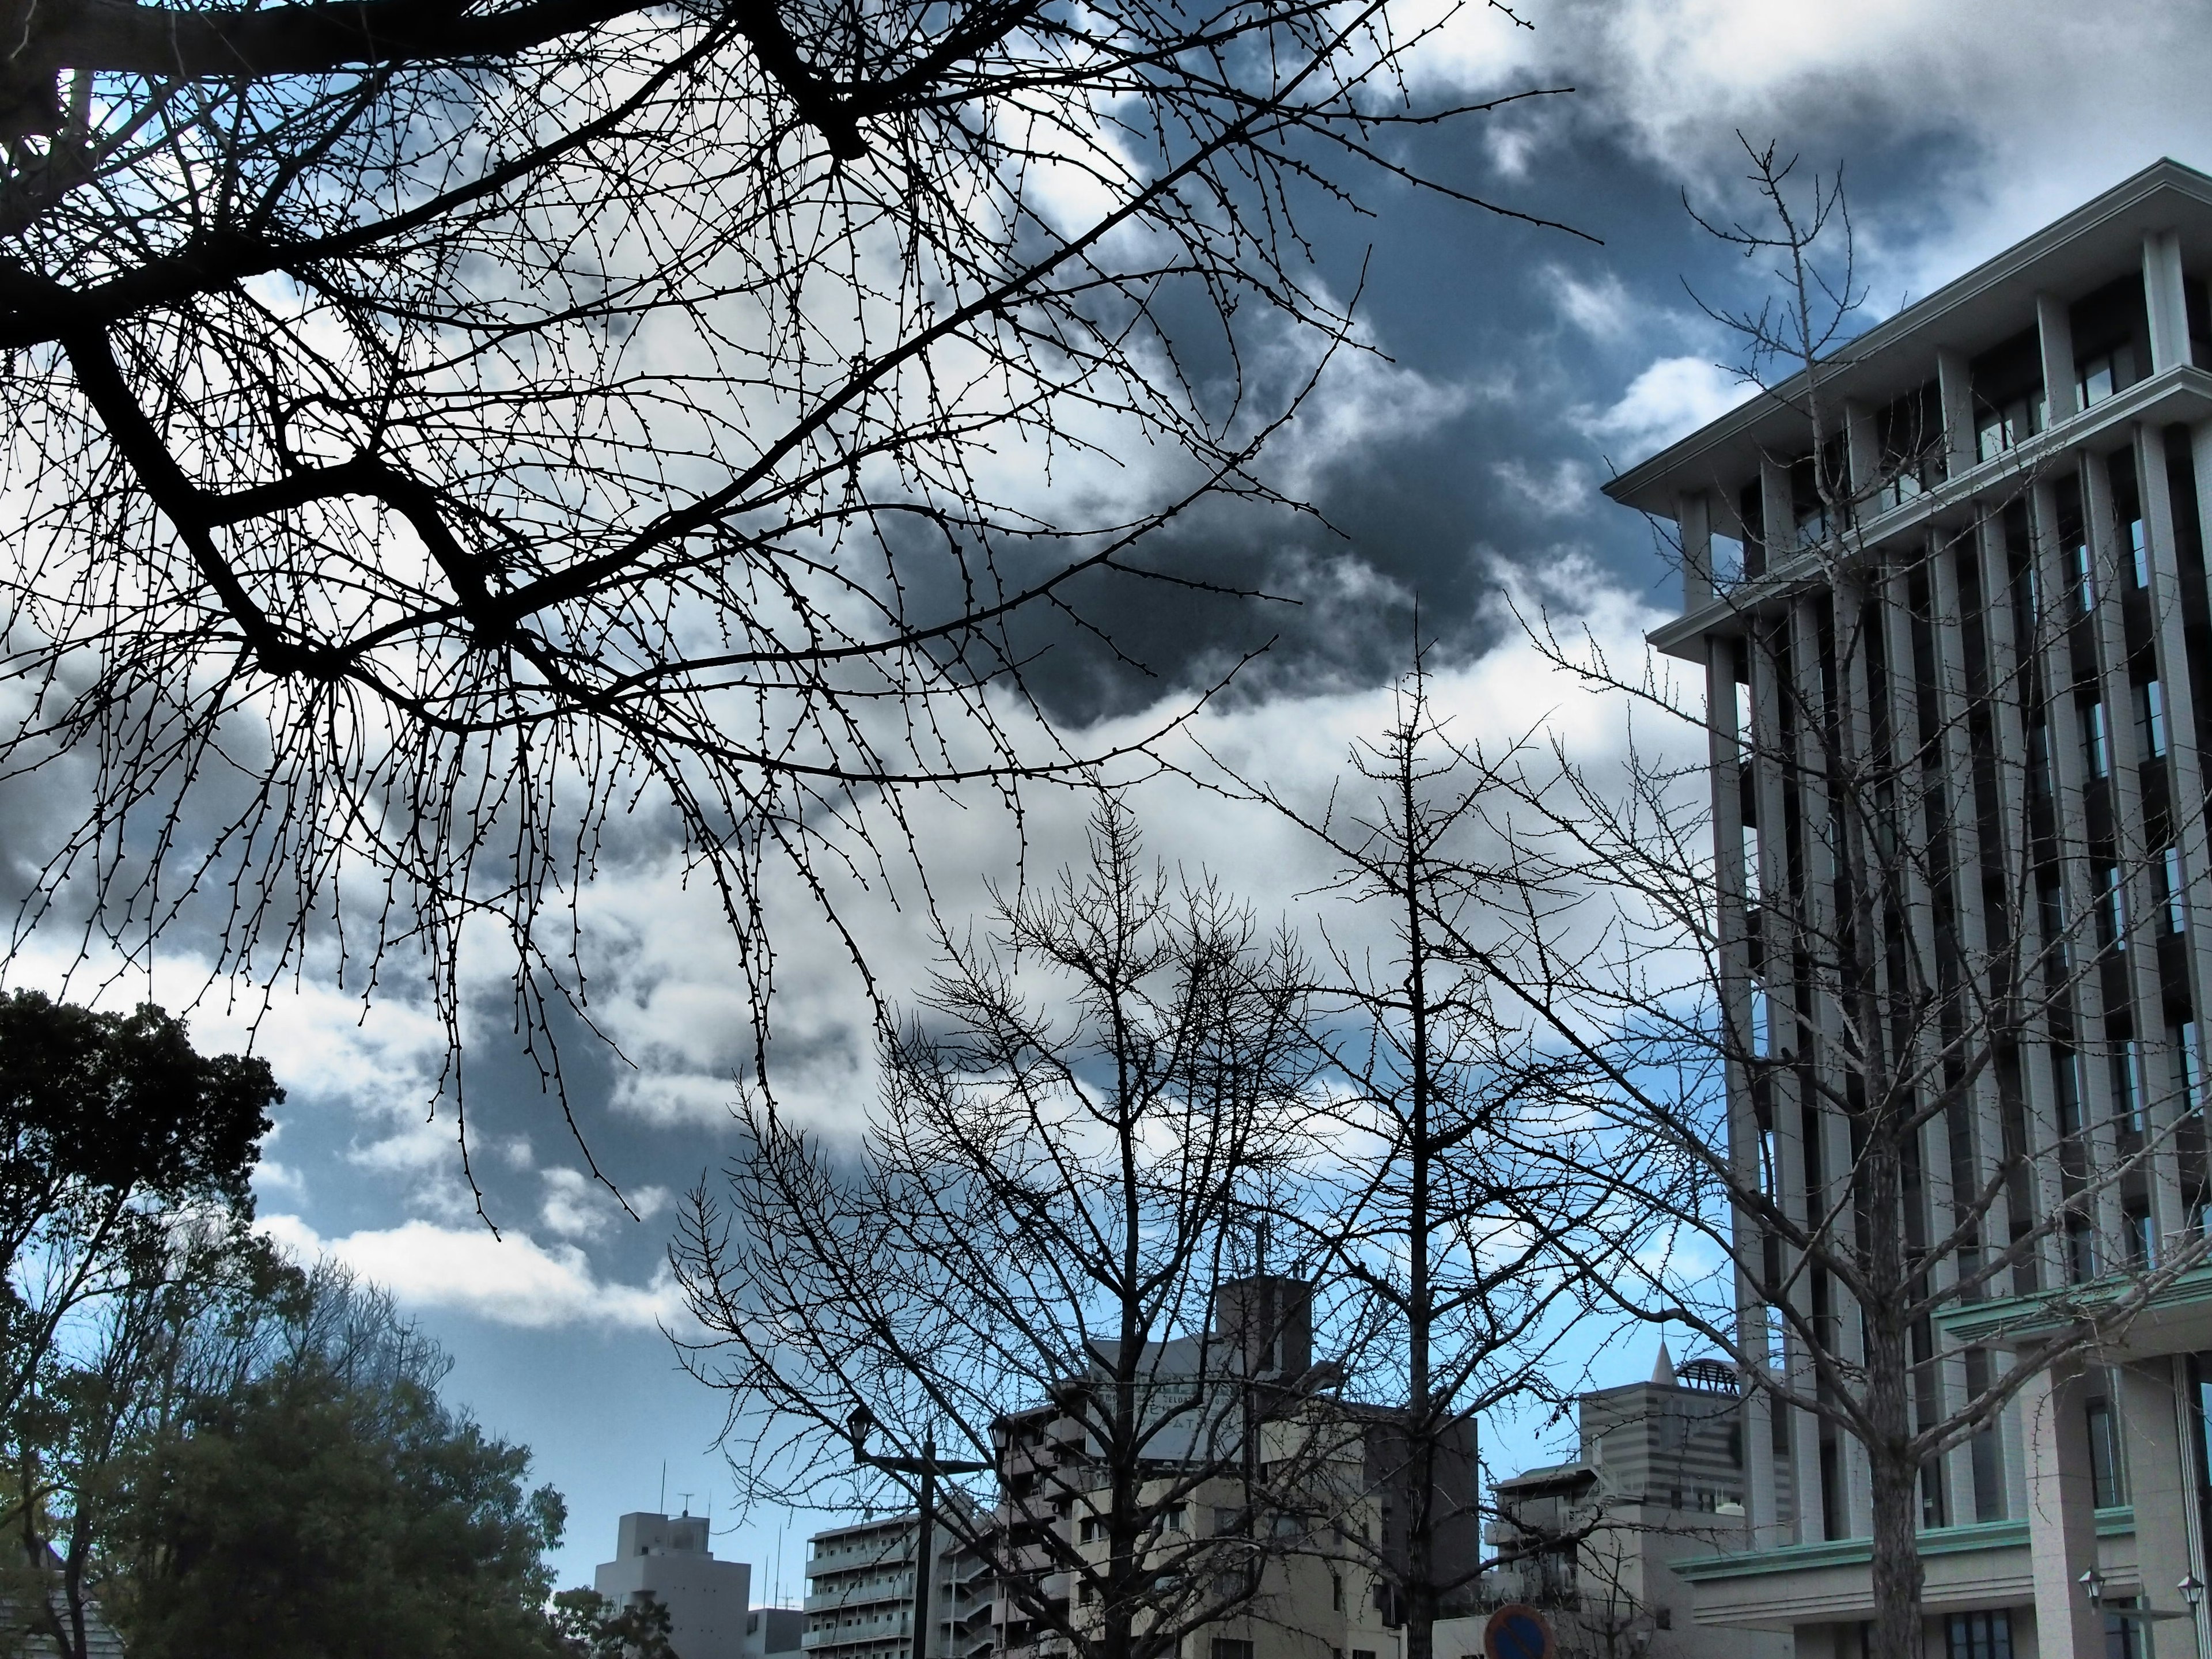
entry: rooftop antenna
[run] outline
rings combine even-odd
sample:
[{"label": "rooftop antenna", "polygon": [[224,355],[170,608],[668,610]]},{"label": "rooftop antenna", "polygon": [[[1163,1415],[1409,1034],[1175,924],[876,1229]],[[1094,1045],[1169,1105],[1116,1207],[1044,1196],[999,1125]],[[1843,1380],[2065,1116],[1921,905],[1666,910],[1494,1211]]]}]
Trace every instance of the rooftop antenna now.
[{"label": "rooftop antenna", "polygon": [[679,1497],[684,1503],[683,1516],[689,1517],[689,1498],[693,1495],[690,1492],[679,1492]]},{"label": "rooftop antenna", "polygon": [[667,1468],[666,1460],[663,1458],[661,1465],[659,1494],[658,1504],[658,1510],[665,1517],[665,1481]]}]

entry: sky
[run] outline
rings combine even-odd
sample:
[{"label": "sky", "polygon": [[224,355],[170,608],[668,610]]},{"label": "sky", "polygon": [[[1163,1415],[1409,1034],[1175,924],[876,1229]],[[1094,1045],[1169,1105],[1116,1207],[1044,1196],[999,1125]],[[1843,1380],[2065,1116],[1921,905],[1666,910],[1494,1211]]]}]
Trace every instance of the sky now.
[{"label": "sky", "polygon": [[[1539,84],[1575,90],[1425,136],[1415,168],[1587,233],[1583,240],[1395,186],[1371,195],[1372,218],[1338,222],[1322,260],[1340,279],[1364,266],[1360,351],[1334,365],[1271,463],[1322,507],[1325,526],[1204,518],[1158,553],[1300,601],[1233,614],[1132,590],[1101,600],[1146,673],[1071,655],[1041,678],[1055,715],[1104,738],[1146,728],[1249,643],[1276,642],[1194,728],[1210,751],[1295,793],[1325,790],[1354,738],[1377,727],[1418,613],[1436,648],[1437,698],[1470,738],[1553,732],[1585,759],[1619,753],[1625,716],[1546,673],[1519,635],[1506,597],[1577,619],[1620,657],[1664,615],[1674,580],[1645,524],[1598,494],[1602,480],[1720,412],[1742,394],[1721,368],[1730,345],[1691,297],[1727,303],[1753,292],[1763,274],[1699,233],[1683,207],[1741,204],[1741,132],[1846,174],[1870,322],[2163,155],[2212,170],[2212,5],[2118,0],[2095,9],[2038,0],[1527,0],[1524,28],[1492,9],[1455,13],[1414,63],[1419,91],[1447,100]],[[677,1205],[728,1152],[732,1078],[750,1040],[718,911],[649,847],[607,870],[583,901],[603,953],[594,1004],[621,1056],[580,1039],[566,1046],[577,1127],[623,1201],[595,1181],[490,993],[469,1023],[471,1138],[484,1214],[463,1181],[451,1120],[426,1115],[443,1049],[440,1029],[403,984],[372,1006],[307,982],[247,1033],[244,1008],[204,999],[191,1015],[203,1048],[254,1042],[289,1094],[256,1184],[264,1225],[301,1252],[329,1251],[389,1286],[455,1358],[448,1392],[495,1433],[526,1443],[571,1505],[562,1580],[580,1583],[611,1549],[617,1515],[667,1503],[717,1513],[716,1553],[754,1564],[757,1600],[803,1590],[797,1565],[817,1516],[730,1516],[730,1481],[714,1448],[723,1403],[679,1370],[664,1328],[683,1324],[665,1259]],[[779,1051],[786,1098],[832,1133],[849,1131],[871,1096],[866,1006],[835,953],[799,926],[781,970]],[[1216,872],[1267,914],[1295,916],[1318,868],[1276,824],[1165,778],[1133,797],[1155,853]],[[1045,868],[1080,844],[1081,802],[1040,796],[1021,830],[983,805],[948,804],[924,814],[941,909],[957,915],[1026,859]],[[921,911],[878,904],[866,914],[872,962],[892,994],[919,982],[929,951]],[[1632,1381],[1650,1369],[1648,1342],[1594,1358],[1594,1382]]]}]

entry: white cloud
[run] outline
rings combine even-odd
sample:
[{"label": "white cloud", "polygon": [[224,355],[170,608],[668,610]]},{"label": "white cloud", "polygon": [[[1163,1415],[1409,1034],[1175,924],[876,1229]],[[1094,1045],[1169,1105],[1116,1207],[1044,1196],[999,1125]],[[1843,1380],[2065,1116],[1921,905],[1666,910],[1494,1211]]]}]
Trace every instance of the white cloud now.
[{"label": "white cloud", "polygon": [[1640,309],[1616,274],[1604,272],[1594,280],[1583,280],[1554,264],[1540,272],[1543,287],[1553,295],[1560,314],[1571,324],[1595,340],[1610,342],[1625,337],[1637,319]]},{"label": "white cloud", "polygon": [[684,1317],[680,1296],[665,1267],[644,1286],[601,1279],[583,1250],[572,1244],[541,1245],[515,1230],[496,1237],[483,1225],[446,1227],[416,1218],[392,1228],[360,1231],[326,1240],[298,1216],[284,1214],[264,1218],[260,1231],[303,1259],[326,1255],[391,1291],[404,1307],[454,1310],[499,1324],[535,1328],[587,1325],[649,1328]]},{"label": "white cloud", "polygon": [[1639,460],[1699,428],[1753,396],[1755,389],[1711,362],[1693,356],[1659,358],[1638,374],[1619,400],[1604,410],[1583,416],[1576,423],[1588,434],[1615,447],[1612,458],[1618,470]]},{"label": "white cloud", "polygon": [[[539,1211],[539,1222],[548,1231],[572,1239],[603,1237],[620,1220],[627,1219],[622,1203],[605,1186],[579,1169],[555,1168],[543,1171],[544,1193]],[[651,1219],[667,1206],[672,1195],[665,1187],[643,1186],[623,1190],[630,1209],[640,1220]]]},{"label": "white cloud", "polygon": [[1538,470],[1518,458],[1492,464],[1492,474],[1527,507],[1547,517],[1565,517],[1588,514],[1595,506],[1606,505],[1596,492],[1596,483],[1588,465],[1571,459],[1562,459],[1547,470]]}]

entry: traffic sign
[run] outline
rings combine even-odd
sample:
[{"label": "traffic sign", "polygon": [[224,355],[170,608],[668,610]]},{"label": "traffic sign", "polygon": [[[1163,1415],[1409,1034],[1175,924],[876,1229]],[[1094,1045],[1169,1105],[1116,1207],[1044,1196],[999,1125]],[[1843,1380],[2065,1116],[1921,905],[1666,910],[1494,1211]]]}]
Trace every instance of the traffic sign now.
[{"label": "traffic sign", "polygon": [[1492,1613],[1485,1627],[1484,1647],[1487,1659],[1554,1659],[1559,1650],[1551,1628],[1540,1612],[1522,1603],[1504,1604]]}]

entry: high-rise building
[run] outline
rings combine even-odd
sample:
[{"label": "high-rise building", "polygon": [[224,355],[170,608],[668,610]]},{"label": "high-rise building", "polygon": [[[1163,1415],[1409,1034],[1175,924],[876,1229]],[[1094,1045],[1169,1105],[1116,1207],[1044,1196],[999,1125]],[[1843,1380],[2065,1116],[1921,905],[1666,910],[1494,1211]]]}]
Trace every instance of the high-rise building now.
[{"label": "high-rise building", "polygon": [[[667,1608],[671,1620],[670,1644],[680,1659],[748,1659],[750,1568],[747,1564],[715,1560],[709,1544],[710,1522],[708,1517],[635,1512],[619,1517],[616,1559],[597,1566],[593,1585],[598,1593],[621,1607],[651,1598]],[[764,1634],[757,1621],[751,1633],[757,1638]]]},{"label": "high-rise building", "polygon": [[[1706,676],[1719,932],[1744,1026],[1782,1031],[1777,1067],[1729,1066],[1730,1138],[1771,1169],[1770,1200],[1793,1218],[1820,1215],[1856,1152],[1838,1096],[1813,1086],[1838,988],[1807,980],[1808,930],[1850,901],[1820,840],[1835,814],[1822,745],[1895,746],[1897,802],[1881,831],[1912,854],[1905,935],[1868,946],[1869,978],[1922,971],[1961,1008],[2010,939],[2043,988],[1953,1078],[1907,1171],[1907,1231],[1917,1247],[1950,1237],[1965,1194],[1983,1206],[1930,1273],[1957,1273],[1965,1288],[1913,1336],[1917,1420],[1941,1420],[2009,1357],[2061,1293],[2149,1266],[2203,1237],[2208,1183],[2201,1096],[2212,974],[2212,879],[2205,812],[2212,748],[2212,613],[2205,546],[2212,519],[2212,178],[2164,161],[1852,339],[1822,362],[1615,478],[1606,493],[1680,532],[1685,608],[1652,641]],[[1920,1507],[1928,1651],[1959,1659],[2209,1658],[2207,1390],[2212,1384],[2212,1267],[2170,1285],[2140,1319],[2085,1360],[2036,1375],[2002,1417],[1926,1470]],[[1744,1517],[1734,1544],[1672,1568],[1693,1584],[1697,1621],[1791,1632],[1798,1655],[1856,1659],[1871,1612],[1866,1457],[1813,1413],[1771,1406],[1763,1390],[1745,1399]],[[1802,1295],[1847,1352],[1855,1313],[1810,1275],[1768,1271],[1788,1250],[1738,1206],[1741,1328],[1770,1332],[1775,1297]],[[1814,1388],[1802,1345],[1785,1333],[1768,1361]],[[2002,1273],[1980,1283],[1976,1251],[2006,1256]]]}]

